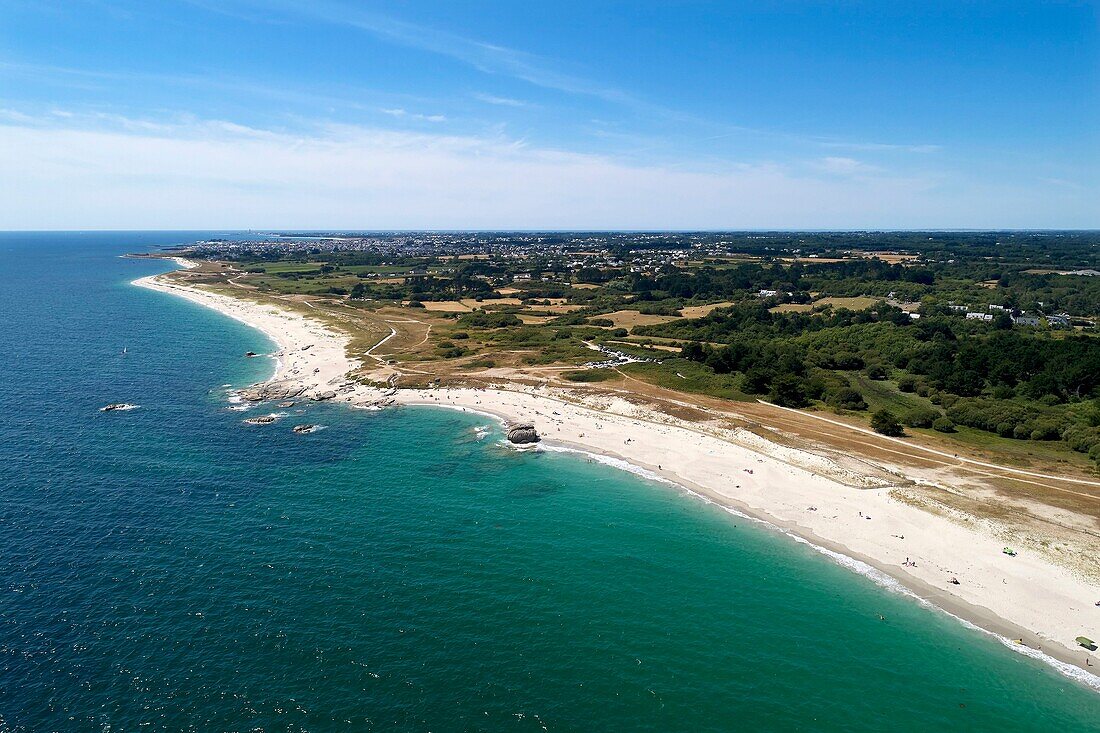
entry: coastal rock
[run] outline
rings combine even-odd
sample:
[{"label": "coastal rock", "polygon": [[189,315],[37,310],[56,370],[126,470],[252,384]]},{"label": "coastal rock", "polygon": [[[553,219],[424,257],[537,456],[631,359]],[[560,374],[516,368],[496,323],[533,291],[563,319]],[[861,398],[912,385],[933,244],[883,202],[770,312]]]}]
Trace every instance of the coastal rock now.
[{"label": "coastal rock", "polygon": [[318,429],[318,426],[313,424],[301,424],[293,427],[293,432],[297,434],[305,434],[309,433],[314,432]]},{"label": "coastal rock", "polygon": [[330,400],[336,397],[336,392],[331,390],[316,394],[311,397],[314,401],[321,401]]},{"label": "coastal rock", "polygon": [[509,441],[514,444],[531,444],[539,442],[540,438],[535,428],[533,423],[527,422],[509,424],[507,431],[507,437]]},{"label": "coastal rock", "polygon": [[255,352],[251,351],[247,351],[245,354],[246,357],[255,357],[259,355]]},{"label": "coastal rock", "polygon": [[305,386],[295,381],[285,381],[281,382],[267,382],[241,390],[238,394],[242,399],[253,402],[271,400],[288,400],[300,396],[305,390]]},{"label": "coastal rock", "polygon": [[243,421],[245,424],[252,425],[264,425],[274,423],[277,419],[277,417],[270,415],[266,415],[247,419]]}]

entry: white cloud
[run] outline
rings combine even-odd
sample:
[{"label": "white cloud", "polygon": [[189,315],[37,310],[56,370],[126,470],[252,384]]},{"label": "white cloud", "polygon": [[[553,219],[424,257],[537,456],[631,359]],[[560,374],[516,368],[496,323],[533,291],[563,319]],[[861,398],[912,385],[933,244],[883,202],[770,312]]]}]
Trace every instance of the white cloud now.
[{"label": "white cloud", "polygon": [[[512,139],[401,132],[352,126],[319,126],[307,134],[288,134],[215,121],[149,123],[51,116],[30,122],[10,116],[0,123],[0,229],[45,228],[379,228],[665,229],[1044,226],[1095,226],[1095,208],[1085,193],[1072,197],[1059,190],[1043,201],[1032,191],[958,191],[937,181],[877,174],[837,175],[829,170],[860,171],[862,164],[851,159],[826,159],[824,171],[807,164],[751,164],[691,166],[630,165],[608,157],[526,146]],[[1020,219],[1043,211],[1047,219]]]},{"label": "white cloud", "polygon": [[934,153],[943,150],[942,146],[933,144],[907,144],[864,142],[852,142],[829,140],[818,140],[818,144],[824,147],[861,151],[876,152]]},{"label": "white cloud", "polygon": [[500,106],[506,106],[519,108],[530,107],[530,103],[511,98],[482,93],[477,93],[472,96],[476,99],[485,103]]},{"label": "white cloud", "polygon": [[383,113],[396,118],[403,118],[421,121],[438,122],[446,122],[446,116],[440,114],[428,115],[416,113],[410,113],[402,108],[385,108],[380,110]]},{"label": "white cloud", "polygon": [[880,168],[849,157],[829,156],[815,161],[813,165],[820,170],[839,176],[855,176],[875,174],[883,172]]}]

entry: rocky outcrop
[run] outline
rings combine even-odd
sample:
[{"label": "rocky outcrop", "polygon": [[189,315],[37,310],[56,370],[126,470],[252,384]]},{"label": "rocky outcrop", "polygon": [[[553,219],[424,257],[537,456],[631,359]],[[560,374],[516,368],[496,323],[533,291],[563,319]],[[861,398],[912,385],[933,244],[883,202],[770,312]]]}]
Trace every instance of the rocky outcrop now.
[{"label": "rocky outcrop", "polygon": [[533,423],[527,422],[509,424],[507,431],[507,439],[514,444],[531,444],[539,442],[540,438]]},{"label": "rocky outcrop", "polygon": [[319,393],[312,396],[311,399],[315,401],[323,401],[330,400],[336,397],[336,392],[331,390]]},{"label": "rocky outcrop", "polygon": [[318,426],[313,424],[301,424],[293,427],[293,432],[297,434],[307,434],[316,431],[318,428]]},{"label": "rocky outcrop", "polygon": [[278,382],[268,382],[260,384],[242,390],[238,393],[242,399],[253,402],[264,401],[287,400],[300,396],[306,390],[303,385],[295,381],[280,381]]},{"label": "rocky outcrop", "polygon": [[276,422],[277,418],[271,415],[260,416],[244,420],[243,423],[250,425],[267,425]]}]

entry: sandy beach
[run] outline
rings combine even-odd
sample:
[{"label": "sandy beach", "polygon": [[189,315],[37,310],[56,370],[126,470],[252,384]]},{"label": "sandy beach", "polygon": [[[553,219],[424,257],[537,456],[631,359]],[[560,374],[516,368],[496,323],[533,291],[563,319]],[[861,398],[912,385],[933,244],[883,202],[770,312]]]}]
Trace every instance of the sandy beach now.
[{"label": "sandy beach", "polygon": [[[501,384],[495,389],[398,390],[391,400],[406,406],[428,405],[488,414],[504,420],[532,420],[543,438],[544,449],[579,450],[670,483],[724,507],[761,520],[819,549],[840,563],[898,591],[908,593],[1001,638],[1010,648],[1040,658],[1100,691],[1100,681],[1086,660],[1100,666],[1100,658],[1073,644],[1078,635],[1100,640],[1100,585],[1040,555],[1022,549],[1015,558],[1002,553],[1005,541],[978,519],[934,514],[903,501],[897,487],[837,480],[826,458],[773,443],[753,434],[685,421],[614,396],[579,395],[568,389]],[[378,405],[383,392],[345,380],[346,373],[362,365],[346,355],[347,337],[297,312],[170,282],[159,275],[136,280],[133,284],[183,297],[259,329],[278,345],[273,382],[299,383],[314,399],[335,390],[334,400],[360,406]]]},{"label": "sandy beach", "polygon": [[[346,382],[345,375],[358,365],[346,356],[347,337],[331,330],[319,320],[310,319],[292,311],[174,283],[158,275],[144,277],[133,281],[134,285],[171,294],[212,309],[263,332],[278,348],[268,356],[275,360],[275,370],[269,381],[275,383],[296,383],[306,386],[303,396],[314,397],[344,386]],[[189,270],[194,264],[182,258],[172,258],[184,268]]]}]

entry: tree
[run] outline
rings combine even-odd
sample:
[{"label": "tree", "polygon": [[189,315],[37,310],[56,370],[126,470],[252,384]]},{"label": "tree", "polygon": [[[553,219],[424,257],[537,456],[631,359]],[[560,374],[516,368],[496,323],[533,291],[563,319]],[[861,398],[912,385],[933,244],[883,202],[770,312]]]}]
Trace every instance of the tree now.
[{"label": "tree", "polygon": [[768,391],[772,376],[771,372],[759,367],[754,367],[745,373],[742,379],[742,390],[749,394],[762,394]]},{"label": "tree", "polygon": [[871,425],[873,429],[881,434],[889,436],[900,436],[904,434],[903,427],[894,414],[888,410],[884,409],[876,412],[872,415],[871,421]]},{"label": "tree", "polygon": [[803,407],[808,403],[806,393],[802,379],[792,374],[781,374],[773,380],[770,395],[771,401],[780,406],[796,408]]}]

